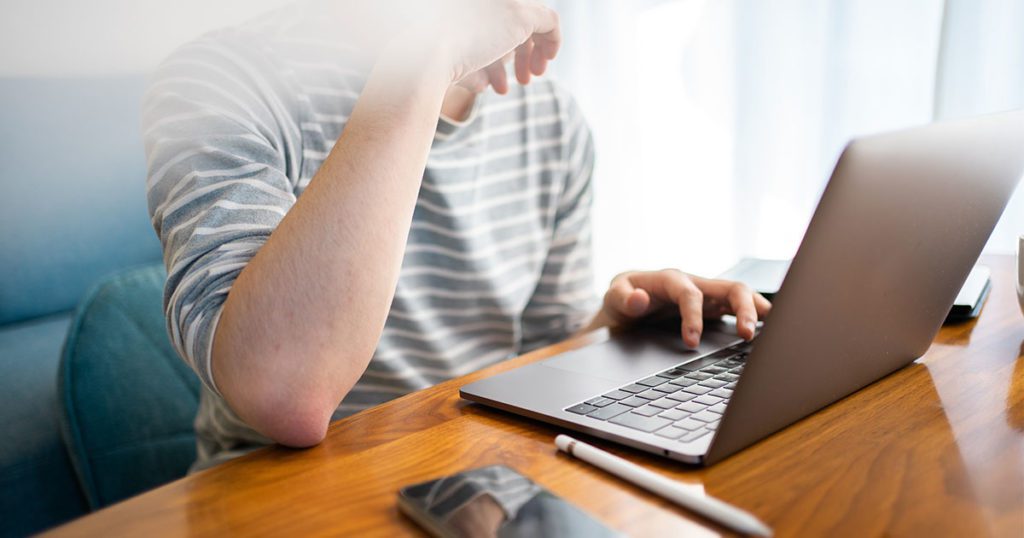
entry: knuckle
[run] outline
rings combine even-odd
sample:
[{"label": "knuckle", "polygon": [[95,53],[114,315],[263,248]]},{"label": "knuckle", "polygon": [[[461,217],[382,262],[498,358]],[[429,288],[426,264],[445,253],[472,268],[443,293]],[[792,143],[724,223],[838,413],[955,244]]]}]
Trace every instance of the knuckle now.
[{"label": "knuckle", "polygon": [[608,291],[609,295],[614,297],[619,296],[627,295],[629,289],[620,283],[611,286]]},{"label": "knuckle", "polygon": [[635,273],[635,271],[624,271],[614,276],[611,280],[611,284],[614,285],[626,279],[631,275]]},{"label": "knuckle", "polygon": [[754,297],[754,293],[750,287],[745,284],[739,283],[731,290],[731,295],[744,303],[753,303]]},{"label": "knuckle", "polygon": [[683,296],[691,302],[696,303],[702,303],[704,299],[704,295],[701,290],[691,283],[690,285],[684,286],[683,291]]},{"label": "knuckle", "polygon": [[753,292],[749,286],[741,282],[737,282],[733,285],[732,292],[738,295],[746,295],[753,296]]},{"label": "knuckle", "polygon": [[684,290],[689,294],[700,296],[703,297],[703,292],[691,279],[687,278],[682,281],[682,286]]}]

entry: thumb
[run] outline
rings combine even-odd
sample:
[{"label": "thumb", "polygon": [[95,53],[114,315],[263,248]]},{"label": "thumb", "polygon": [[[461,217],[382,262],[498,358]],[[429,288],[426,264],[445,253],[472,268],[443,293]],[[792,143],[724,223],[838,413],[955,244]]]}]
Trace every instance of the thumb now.
[{"label": "thumb", "polygon": [[621,280],[610,287],[604,298],[604,309],[609,316],[620,322],[633,320],[645,316],[650,310],[653,302],[650,295],[646,290],[634,287],[627,282]]}]

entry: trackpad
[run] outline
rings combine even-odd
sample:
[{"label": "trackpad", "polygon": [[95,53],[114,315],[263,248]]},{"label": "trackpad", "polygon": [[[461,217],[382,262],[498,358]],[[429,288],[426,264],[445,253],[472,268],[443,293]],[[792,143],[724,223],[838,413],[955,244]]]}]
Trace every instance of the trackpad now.
[{"label": "trackpad", "polygon": [[698,350],[690,350],[685,347],[678,331],[666,331],[662,329],[641,329],[618,335],[607,341],[565,353],[542,362],[544,366],[578,373],[622,383],[664,370],[694,358],[714,352],[742,341],[735,333],[733,326],[723,326],[722,329],[710,328],[704,331]]}]

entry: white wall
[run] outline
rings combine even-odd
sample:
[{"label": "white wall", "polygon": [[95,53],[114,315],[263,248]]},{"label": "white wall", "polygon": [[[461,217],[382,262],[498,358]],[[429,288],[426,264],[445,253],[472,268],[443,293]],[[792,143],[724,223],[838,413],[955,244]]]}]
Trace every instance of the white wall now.
[{"label": "white wall", "polygon": [[113,74],[148,72],[177,46],[212,29],[239,23],[268,10],[288,3],[292,0],[43,0],[2,0],[0,11],[0,76],[63,76]]},{"label": "white wall", "polygon": [[[562,12],[567,44],[553,67],[577,97],[592,125],[597,145],[595,232],[595,265],[599,284],[623,269],[673,266],[704,275],[719,273],[741,256],[785,258],[793,256],[840,150],[851,137],[876,132],[1024,106],[1024,1],[1018,0],[716,0],[553,0]],[[1024,228],[1024,186],[1015,195],[985,250],[994,253],[1012,253]],[[944,10],[948,13],[946,51],[939,53]],[[936,71],[940,66],[944,77],[936,95]]]}]

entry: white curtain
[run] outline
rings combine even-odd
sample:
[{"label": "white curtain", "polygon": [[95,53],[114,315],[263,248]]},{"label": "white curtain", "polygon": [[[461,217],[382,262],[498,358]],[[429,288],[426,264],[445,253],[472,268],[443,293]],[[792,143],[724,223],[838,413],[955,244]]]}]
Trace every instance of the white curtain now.
[{"label": "white curtain", "polygon": [[[577,96],[594,129],[598,153],[595,218],[595,260],[600,285],[623,269],[673,266],[704,274],[718,273],[742,256],[792,257],[838,154],[853,136],[945,119],[1024,107],[1024,0],[773,0],[552,0],[561,13],[567,39],[563,55],[553,66],[554,75]],[[990,252],[1013,252],[1017,235],[1024,233],[1024,189],[1019,189],[986,249]]]}]

